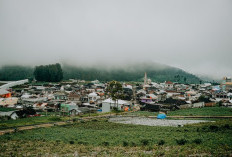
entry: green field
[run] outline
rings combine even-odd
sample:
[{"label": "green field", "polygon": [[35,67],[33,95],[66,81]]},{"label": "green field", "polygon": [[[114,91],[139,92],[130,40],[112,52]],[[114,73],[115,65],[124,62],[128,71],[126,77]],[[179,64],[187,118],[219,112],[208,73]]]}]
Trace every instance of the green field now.
[{"label": "green field", "polygon": [[205,108],[200,108],[184,109],[170,112],[168,115],[171,116],[232,116],[232,108],[220,107],[203,107]]},{"label": "green field", "polygon": [[27,125],[32,125],[46,123],[54,122],[59,121],[63,121],[68,119],[68,117],[61,117],[49,116],[45,117],[47,116],[44,116],[40,117],[35,117],[25,118],[14,120],[1,120],[0,123],[0,130],[9,128],[14,127],[22,126]]},{"label": "green field", "polygon": [[[108,120],[103,118],[95,119],[86,121],[78,119],[72,124],[68,124],[63,126],[56,126],[48,128],[41,128],[25,131],[21,131],[14,133],[10,133],[0,136],[0,156],[42,156],[46,155],[57,156],[72,156],[77,154],[81,156],[157,156],[186,156],[190,155],[197,156],[232,156],[232,120],[230,119],[225,120],[219,119],[214,122],[201,123],[189,125],[182,127],[157,127],[137,125],[120,124],[108,122]],[[209,116],[218,115],[231,115],[231,108],[213,107],[209,107],[207,108],[201,108],[180,110],[171,112],[167,115],[205,115]],[[34,124],[59,121],[70,119],[70,117],[64,117],[62,118],[51,116],[45,117],[36,117],[23,119],[4,121],[0,121],[0,128],[4,128],[4,126],[17,126],[25,124]],[[157,113],[142,111],[137,111],[139,112],[127,113],[130,114],[144,116],[157,115]],[[92,116],[96,116],[99,114],[92,114]],[[87,114],[82,117],[88,116]]]},{"label": "green field", "polygon": [[16,127],[27,125],[34,125],[38,124],[49,123],[61,121],[64,121],[76,119],[84,117],[93,116],[98,116],[108,114],[110,113],[91,113],[85,114],[78,116],[73,117],[65,116],[56,116],[60,114],[59,112],[48,112],[46,117],[45,115],[47,114],[44,112],[40,114],[43,116],[37,117],[33,117],[25,118],[14,120],[0,120],[0,130]]},{"label": "green field", "polygon": [[[193,154],[222,155],[231,155],[232,151],[232,128],[232,120],[222,120],[215,122],[203,123],[181,127],[155,127],[135,125],[131,125],[111,123],[104,119],[101,120],[93,120],[86,122],[78,122],[64,126],[59,126],[48,128],[42,128],[28,131],[24,131],[0,136],[1,151],[0,156],[8,156],[10,152],[16,155],[22,155],[27,152],[36,153],[40,153],[39,148],[42,150],[47,150],[47,147],[51,145],[53,149],[50,153],[56,153],[60,154],[67,153],[84,153],[79,149],[81,148],[85,150],[85,155],[90,155],[89,153],[96,151],[103,155],[122,155],[129,150],[133,150],[133,155],[139,156],[144,153],[144,150],[150,152],[143,155],[153,156],[154,154],[161,155],[169,155],[173,154],[186,155]],[[95,150],[96,147],[100,150]],[[121,152],[116,151],[121,149]],[[36,152],[33,150],[39,150]]]},{"label": "green field", "polygon": [[[167,116],[232,116],[232,108],[220,107],[205,107],[203,108],[195,108],[185,109],[173,111],[168,112]],[[137,112],[129,113],[128,115],[145,116],[157,116],[158,114],[158,112],[139,111],[138,111]]]}]

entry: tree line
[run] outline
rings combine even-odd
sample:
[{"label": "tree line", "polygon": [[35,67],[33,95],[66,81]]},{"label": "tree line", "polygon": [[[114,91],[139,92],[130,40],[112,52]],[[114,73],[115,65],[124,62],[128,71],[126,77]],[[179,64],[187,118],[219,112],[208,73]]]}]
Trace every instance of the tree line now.
[{"label": "tree line", "polygon": [[46,65],[36,66],[34,72],[34,76],[37,81],[52,82],[58,82],[62,80],[63,78],[63,72],[60,64],[57,63],[57,64]]},{"label": "tree line", "polygon": [[88,80],[88,81],[97,79],[100,81],[109,81],[113,80],[120,81],[143,81],[144,72],[147,72],[148,76],[152,81],[156,82],[160,82],[169,81],[183,83],[200,83],[202,82],[199,78],[180,69],[171,67],[160,69],[156,68],[158,65],[143,66],[141,65],[133,66],[134,69],[126,67],[107,70],[103,68],[91,67],[93,68],[82,67],[78,67],[66,65],[60,66],[62,65],[58,64],[45,65],[37,66],[33,68],[32,67],[18,66],[5,66],[0,69],[0,80],[5,81],[11,81],[25,79],[31,78],[30,79],[34,78],[38,81],[54,82],[58,82],[64,79],[66,80],[71,79],[75,79]]}]

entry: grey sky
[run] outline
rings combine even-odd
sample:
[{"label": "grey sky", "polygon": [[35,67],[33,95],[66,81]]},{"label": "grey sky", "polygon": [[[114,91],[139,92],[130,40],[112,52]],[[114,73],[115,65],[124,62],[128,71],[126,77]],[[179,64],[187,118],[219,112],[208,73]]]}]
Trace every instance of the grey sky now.
[{"label": "grey sky", "polygon": [[60,62],[69,62],[73,64],[104,62],[117,64],[122,62],[151,61],[162,63],[178,67],[195,74],[203,74],[221,77],[227,75],[232,76],[232,0],[126,0],[20,0],[0,0],[0,65],[7,64],[40,64]]}]

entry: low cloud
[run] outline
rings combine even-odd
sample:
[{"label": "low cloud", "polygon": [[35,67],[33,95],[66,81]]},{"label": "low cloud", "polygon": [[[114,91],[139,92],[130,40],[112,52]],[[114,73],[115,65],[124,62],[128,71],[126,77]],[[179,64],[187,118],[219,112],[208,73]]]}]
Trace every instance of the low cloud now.
[{"label": "low cloud", "polygon": [[175,1],[131,0],[126,1],[120,0],[114,1],[102,0],[98,1],[72,0],[67,1],[61,0],[40,0],[36,1],[24,0],[19,1],[15,0],[10,1],[6,0],[0,1],[0,50],[1,54],[0,61],[0,65],[13,64],[33,65],[54,63],[58,62],[63,63],[68,63],[76,65],[121,65],[125,63],[148,62],[157,62],[178,67],[195,74],[204,74],[220,78],[227,75],[231,76],[232,59],[232,22],[231,18],[232,12],[232,2],[228,0],[207,0],[203,1],[189,0],[191,1],[179,0]]}]

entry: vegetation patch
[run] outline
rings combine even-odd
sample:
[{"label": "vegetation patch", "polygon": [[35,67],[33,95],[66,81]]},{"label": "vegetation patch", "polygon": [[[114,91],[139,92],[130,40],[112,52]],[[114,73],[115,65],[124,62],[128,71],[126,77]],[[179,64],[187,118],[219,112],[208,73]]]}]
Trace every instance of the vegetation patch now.
[{"label": "vegetation patch", "polygon": [[184,138],[180,139],[176,139],[176,143],[179,145],[185,145],[188,141]]}]

